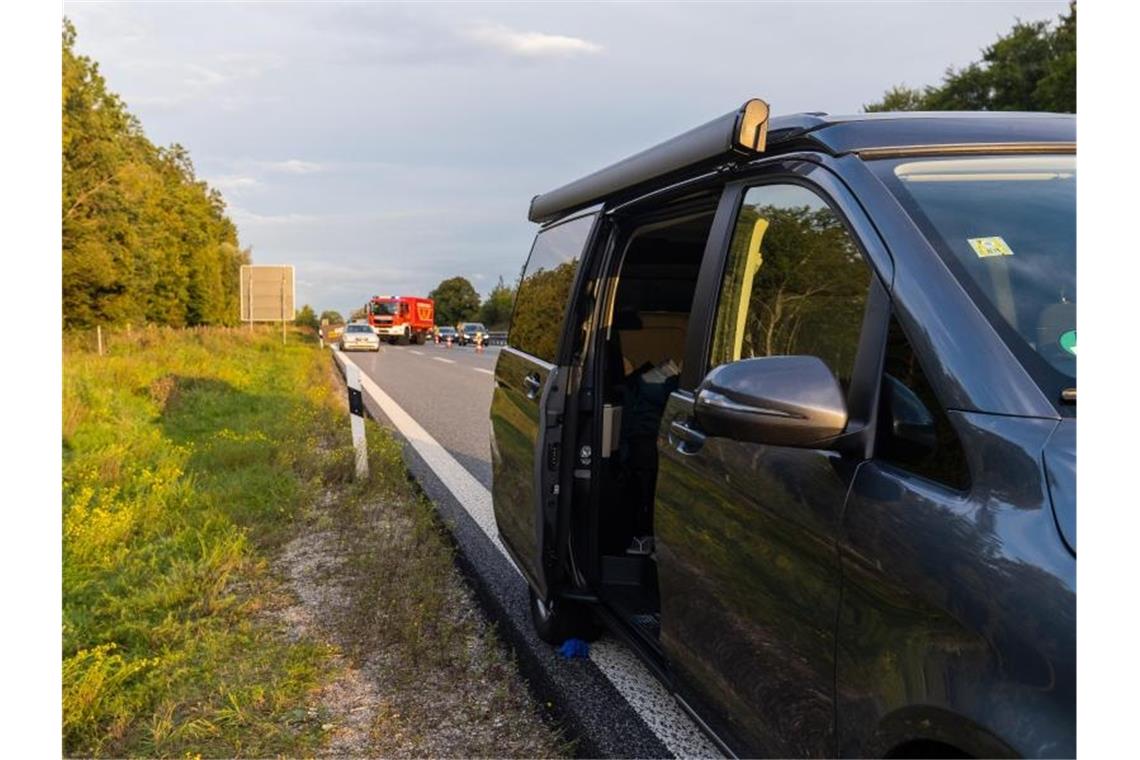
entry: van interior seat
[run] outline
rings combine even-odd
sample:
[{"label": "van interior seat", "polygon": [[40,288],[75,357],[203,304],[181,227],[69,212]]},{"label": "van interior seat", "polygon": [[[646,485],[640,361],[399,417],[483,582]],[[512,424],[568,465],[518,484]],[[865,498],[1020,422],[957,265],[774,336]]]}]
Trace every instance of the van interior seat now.
[{"label": "van interior seat", "polygon": [[670,359],[680,368],[683,361],[689,315],[684,313],[661,311],[641,311],[636,314],[640,325],[636,327],[619,326],[617,332],[622,358],[624,375],[628,376],[646,364],[657,365]]}]

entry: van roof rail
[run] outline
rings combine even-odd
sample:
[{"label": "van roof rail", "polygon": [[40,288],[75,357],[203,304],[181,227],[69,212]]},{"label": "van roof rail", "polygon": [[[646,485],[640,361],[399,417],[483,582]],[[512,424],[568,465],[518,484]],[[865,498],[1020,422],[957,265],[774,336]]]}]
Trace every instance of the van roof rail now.
[{"label": "van roof rail", "polygon": [[769,122],[769,109],[767,103],[759,99],[751,99],[735,110],[671,139],[549,192],[533,197],[528,216],[531,222],[547,223],[571,211],[586,207],[616,193],[701,164],[755,156],[765,151]]}]

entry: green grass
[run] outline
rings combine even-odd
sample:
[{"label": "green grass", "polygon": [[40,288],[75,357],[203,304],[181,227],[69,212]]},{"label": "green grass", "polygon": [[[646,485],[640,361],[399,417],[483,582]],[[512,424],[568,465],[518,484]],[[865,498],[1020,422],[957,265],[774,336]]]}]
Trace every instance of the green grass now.
[{"label": "green grass", "polygon": [[[65,336],[63,420],[63,741],[67,756],[310,756],[324,749],[362,755],[493,756],[555,756],[573,752],[564,737],[544,723],[508,653],[457,574],[450,540],[435,510],[404,468],[401,445],[389,431],[367,422],[371,480],[356,483],[346,404],[328,353],[297,331],[283,347],[279,332],[150,329],[104,336],[105,356],[95,355],[83,335]],[[353,668],[374,688],[362,723],[331,698]],[[290,560],[299,545],[321,554],[321,569],[298,580]],[[316,603],[301,587],[329,594]],[[299,608],[314,622],[296,624]],[[444,693],[424,684],[448,684]]]},{"label": "green grass", "polygon": [[318,641],[290,641],[270,612],[282,599],[268,559],[295,532],[298,519],[327,484],[348,481],[352,459],[327,355],[297,333],[282,347],[279,334],[232,331],[136,331],[132,339],[112,342],[106,356],[71,350],[65,356],[63,386],[63,735],[65,755],[170,756],[197,753],[208,756],[257,756],[310,754],[320,741],[322,716],[306,709],[329,670],[331,647]]}]

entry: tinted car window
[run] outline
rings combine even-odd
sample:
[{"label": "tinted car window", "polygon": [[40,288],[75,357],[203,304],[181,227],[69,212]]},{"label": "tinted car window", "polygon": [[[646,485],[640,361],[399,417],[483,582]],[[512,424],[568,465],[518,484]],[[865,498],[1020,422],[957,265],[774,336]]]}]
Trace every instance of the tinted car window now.
[{"label": "tinted car window", "polygon": [[355,333],[368,333],[372,332],[372,328],[366,325],[351,325],[346,328],[346,332]]},{"label": "tinted car window", "polygon": [[535,241],[518,289],[508,342],[510,346],[550,363],[555,361],[557,344],[567,303],[581,255],[595,219],[592,215],[575,219],[540,232]]},{"label": "tinted car window", "polygon": [[732,240],[718,307],[710,365],[714,366],[746,358],[780,355],[814,355],[825,361],[846,389],[851,379],[870,279],[871,271],[842,221],[820,196],[802,186],[777,184],[751,188],[745,195]]}]

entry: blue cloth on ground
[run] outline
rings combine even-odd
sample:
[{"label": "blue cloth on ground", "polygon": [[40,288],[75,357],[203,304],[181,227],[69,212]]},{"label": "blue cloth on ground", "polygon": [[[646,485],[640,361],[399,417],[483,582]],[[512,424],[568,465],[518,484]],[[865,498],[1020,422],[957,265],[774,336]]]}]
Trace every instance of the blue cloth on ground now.
[{"label": "blue cloth on ground", "polygon": [[576,638],[570,638],[565,641],[559,650],[560,654],[567,659],[580,658],[587,658],[589,655],[589,645],[586,641]]}]

